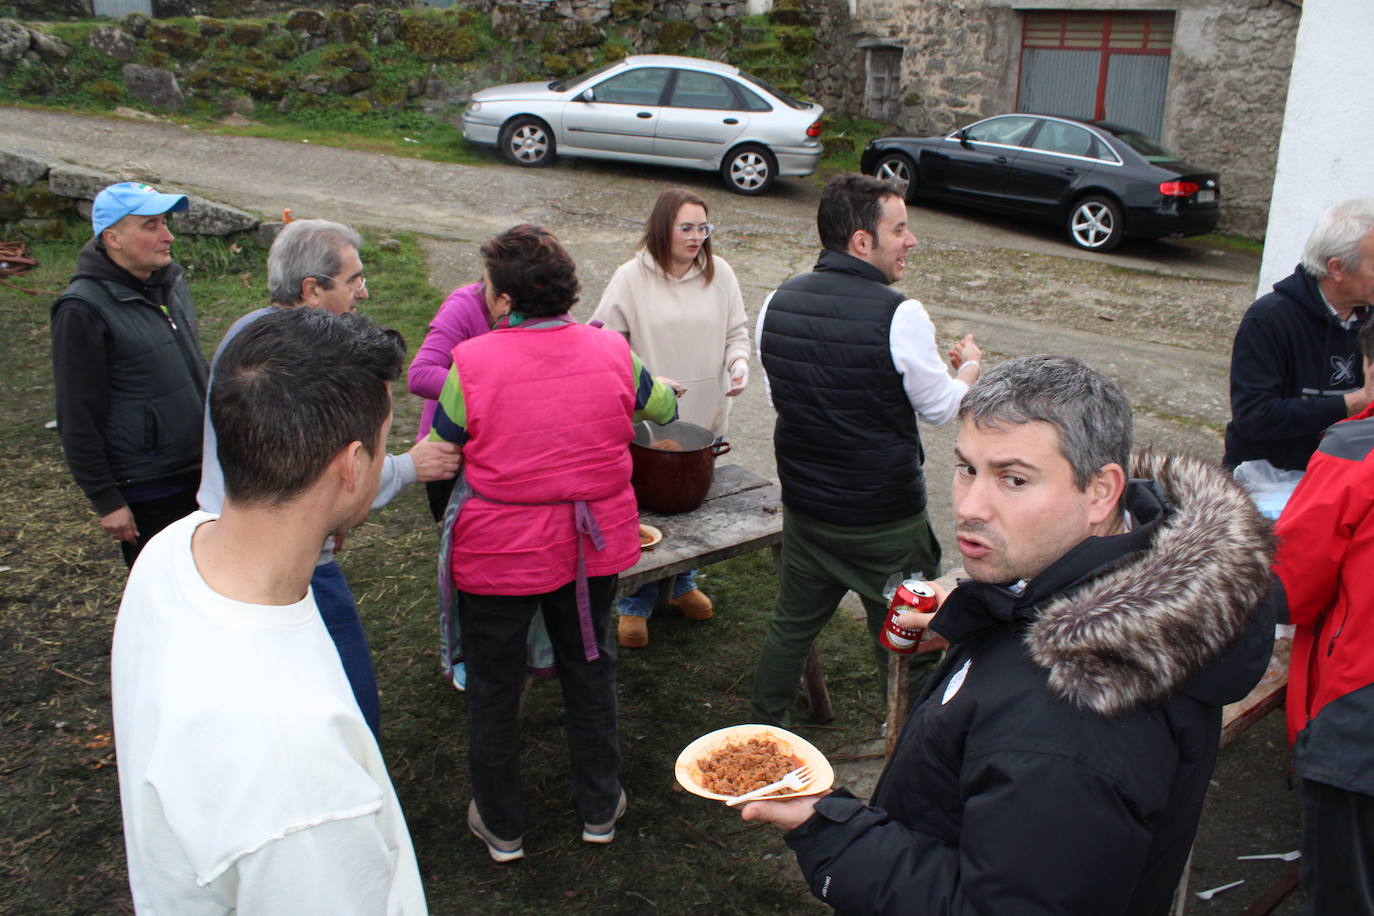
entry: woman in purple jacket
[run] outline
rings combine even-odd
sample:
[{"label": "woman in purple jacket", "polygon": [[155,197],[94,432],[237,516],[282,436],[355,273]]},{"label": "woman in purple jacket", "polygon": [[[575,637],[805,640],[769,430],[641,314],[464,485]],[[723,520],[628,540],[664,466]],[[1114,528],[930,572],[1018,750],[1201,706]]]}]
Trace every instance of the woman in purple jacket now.
[{"label": "woman in purple jacket", "polygon": [[[409,369],[407,380],[409,392],[425,399],[418,430],[417,441],[422,440],[430,430],[438,398],[453,362],[452,351],[461,341],[489,332],[491,323],[486,308],[482,283],[479,281],[454,290],[442,303],[429,326],[429,330]],[[426,483],[429,507],[436,522],[441,521],[454,484],[454,478]]]},{"label": "woman in purple jacket", "polygon": [[[491,330],[491,318],[487,312],[482,281],[456,289],[443,301],[429,326],[429,330],[408,371],[407,383],[410,393],[425,399],[416,440],[422,440],[429,433],[440,393],[453,363],[453,349],[464,340],[484,334]],[[441,602],[441,663],[445,674],[458,690],[466,688],[466,665],[460,660],[461,648],[456,619]],[[455,482],[455,478],[426,482],[428,504],[436,522],[442,522]]]}]

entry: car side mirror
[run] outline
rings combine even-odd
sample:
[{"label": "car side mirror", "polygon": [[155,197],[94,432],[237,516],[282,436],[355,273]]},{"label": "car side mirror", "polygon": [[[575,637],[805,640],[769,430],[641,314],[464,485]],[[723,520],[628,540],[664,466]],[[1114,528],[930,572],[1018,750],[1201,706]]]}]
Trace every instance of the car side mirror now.
[{"label": "car side mirror", "polygon": [[594,89],[588,88],[576,98],[580,101],[587,102],[595,101]]},{"label": "car side mirror", "polygon": [[957,136],[961,145],[967,148],[972,148],[971,142],[966,129],[967,128],[958,130],[956,137]]}]

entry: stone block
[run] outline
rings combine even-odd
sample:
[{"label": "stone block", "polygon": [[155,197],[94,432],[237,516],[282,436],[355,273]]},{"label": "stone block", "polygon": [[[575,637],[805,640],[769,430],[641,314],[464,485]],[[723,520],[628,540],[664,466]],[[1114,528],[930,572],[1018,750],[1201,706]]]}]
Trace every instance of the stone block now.
[{"label": "stone block", "polygon": [[283,221],[278,220],[274,221],[265,221],[260,223],[257,228],[256,238],[259,245],[265,249],[269,248],[286,225]]},{"label": "stone block", "polygon": [[166,110],[179,110],[185,105],[185,97],[180,88],[175,75],[171,71],[159,68],[147,67],[131,63],[123,65],[122,72],[125,87],[131,96],[151,106]]},{"label": "stone block", "polygon": [[314,36],[321,36],[326,33],[328,26],[328,20],[324,13],[313,9],[296,9],[289,14],[285,26],[292,31],[302,31]]},{"label": "stone block", "polygon": [[70,48],[64,41],[40,31],[30,29],[30,35],[33,49],[38,53],[41,58],[52,60],[64,60],[70,55]]},{"label": "stone block", "polygon": [[0,148],[0,179],[14,187],[24,187],[46,176],[49,170],[51,162],[45,154],[24,148]]},{"label": "stone block", "polygon": [[0,61],[19,61],[29,50],[32,42],[30,30],[15,19],[3,18],[0,22]]},{"label": "stone block", "polygon": [[59,161],[50,167],[48,177],[50,192],[66,198],[91,200],[104,188],[121,180],[111,174]]},{"label": "stone block", "polygon": [[107,25],[96,28],[89,36],[87,42],[89,46],[106,55],[122,61],[130,61],[137,53],[137,43],[132,35],[119,27]]},{"label": "stone block", "polygon": [[260,222],[257,218],[246,212],[233,207],[212,202],[196,196],[189,196],[190,205],[187,211],[174,215],[174,229],[186,234],[220,236],[255,229]]}]

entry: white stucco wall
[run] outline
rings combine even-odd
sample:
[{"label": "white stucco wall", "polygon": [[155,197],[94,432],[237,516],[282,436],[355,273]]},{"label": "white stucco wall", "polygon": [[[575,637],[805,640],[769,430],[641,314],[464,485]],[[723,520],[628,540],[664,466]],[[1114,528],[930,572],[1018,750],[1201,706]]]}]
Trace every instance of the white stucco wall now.
[{"label": "white stucco wall", "polygon": [[1370,62],[1370,48],[1374,40],[1374,3],[1369,0],[1304,0],[1288,94],[1258,288],[1259,293],[1267,292],[1273,283],[1290,273],[1300,257],[1307,235],[1321,212],[1333,203],[1353,197],[1374,195],[1374,71]]}]

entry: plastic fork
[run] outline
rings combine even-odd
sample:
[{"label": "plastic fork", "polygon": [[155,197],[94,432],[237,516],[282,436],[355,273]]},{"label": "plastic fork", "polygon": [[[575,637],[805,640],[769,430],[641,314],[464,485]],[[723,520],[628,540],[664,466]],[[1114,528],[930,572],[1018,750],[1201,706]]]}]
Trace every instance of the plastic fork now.
[{"label": "plastic fork", "polygon": [[784,788],[794,791],[802,789],[811,781],[812,773],[810,766],[803,766],[788,773],[780,780],[774,783],[726,800],[727,806],[733,806],[762,797]]},{"label": "plastic fork", "polygon": [[1286,862],[1290,862],[1295,861],[1301,858],[1301,850],[1294,850],[1289,852],[1261,854],[1238,856],[1237,860],[1280,860]]},{"label": "plastic fork", "polygon": [[1217,895],[1223,892],[1245,883],[1244,879],[1236,881],[1196,893],[1195,896],[1203,900],[1210,900]]}]

